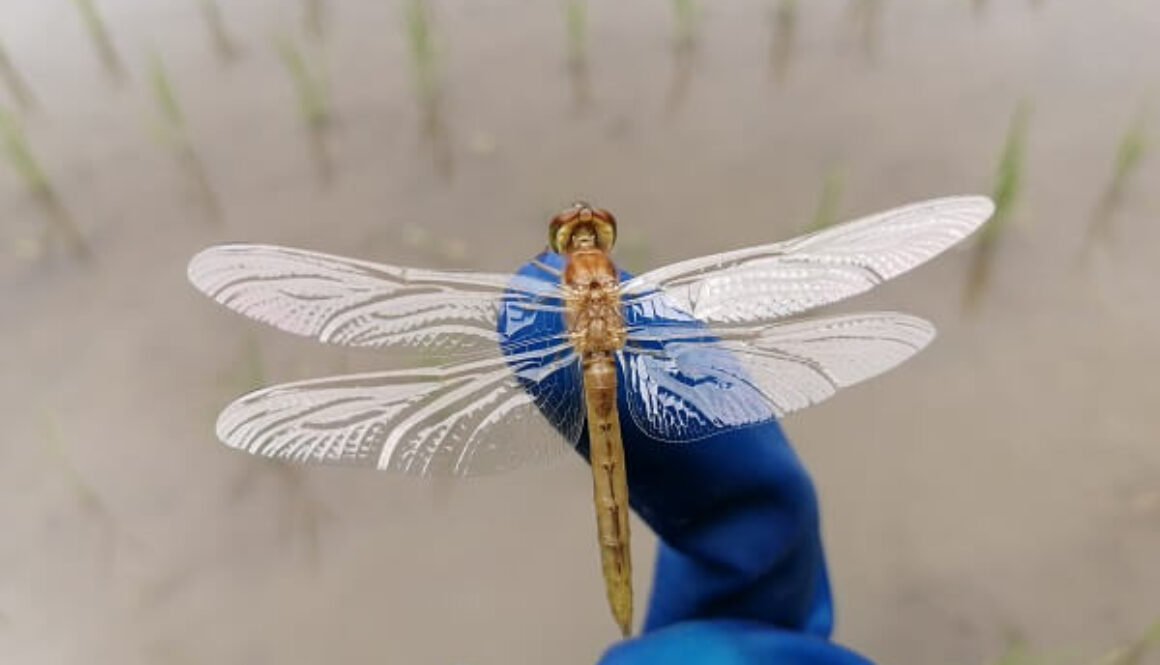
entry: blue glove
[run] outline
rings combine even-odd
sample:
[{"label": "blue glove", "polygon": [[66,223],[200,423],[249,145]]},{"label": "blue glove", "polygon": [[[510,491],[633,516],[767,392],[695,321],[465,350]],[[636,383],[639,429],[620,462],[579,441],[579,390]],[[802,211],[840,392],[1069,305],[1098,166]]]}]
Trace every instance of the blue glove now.
[{"label": "blue glove", "polygon": [[[604,665],[781,663],[799,665],[869,665],[869,661],[828,641],[832,625],[832,604],[820,536],[817,504],[812,483],[776,422],[723,432],[689,445],[660,442],[648,438],[630,418],[623,391],[618,397],[631,506],[660,538],[653,588],[642,635],[611,647],[600,662]],[[514,316],[503,315],[498,326],[506,347],[563,330],[563,320],[556,315]],[[562,270],[564,257],[547,251],[519,269],[522,276],[554,282],[559,279],[540,265]],[[538,383],[527,386],[536,397],[561,387]],[[586,430],[578,448],[587,461],[588,439]]]}]

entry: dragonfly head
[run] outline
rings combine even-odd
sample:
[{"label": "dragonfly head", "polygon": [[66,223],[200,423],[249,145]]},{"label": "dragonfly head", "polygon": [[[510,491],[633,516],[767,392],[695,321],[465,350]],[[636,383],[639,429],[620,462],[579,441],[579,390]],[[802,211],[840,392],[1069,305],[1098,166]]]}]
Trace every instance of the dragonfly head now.
[{"label": "dragonfly head", "polygon": [[615,241],[617,224],[614,216],[606,210],[594,208],[581,200],[552,218],[549,229],[549,246],[555,253],[566,253],[580,249],[598,248],[606,252],[610,251]]}]

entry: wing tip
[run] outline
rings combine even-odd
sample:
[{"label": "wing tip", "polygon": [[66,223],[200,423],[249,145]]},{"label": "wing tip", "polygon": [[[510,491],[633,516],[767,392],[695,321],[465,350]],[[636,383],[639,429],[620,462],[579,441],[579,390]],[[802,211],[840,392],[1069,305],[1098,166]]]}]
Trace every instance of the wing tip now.
[{"label": "wing tip", "polygon": [[990,196],[979,194],[967,194],[946,197],[932,200],[931,203],[952,205],[974,222],[974,228],[980,226],[993,216],[996,206]]},{"label": "wing tip", "polygon": [[217,253],[218,246],[210,246],[199,251],[191,257],[186,267],[186,277],[191,284],[200,291],[206,292],[205,286],[202,282],[202,278],[204,274],[206,265],[213,255]]},{"label": "wing tip", "polygon": [[994,213],[996,207],[994,202],[990,196],[979,194],[969,194],[956,197],[961,203],[966,204],[978,212],[979,216],[985,220],[990,218]]},{"label": "wing tip", "polygon": [[921,333],[922,337],[918,342],[916,352],[925,348],[936,338],[938,333],[937,326],[929,320],[912,314],[901,312],[891,312],[890,314]]},{"label": "wing tip", "polygon": [[186,268],[186,274],[187,278],[193,286],[204,293],[212,296],[212,288],[209,283],[209,276],[216,271],[221,269],[224,260],[231,255],[238,254],[258,254],[272,249],[285,251],[290,248],[284,248],[273,245],[237,242],[216,244],[203,248],[191,257]]}]

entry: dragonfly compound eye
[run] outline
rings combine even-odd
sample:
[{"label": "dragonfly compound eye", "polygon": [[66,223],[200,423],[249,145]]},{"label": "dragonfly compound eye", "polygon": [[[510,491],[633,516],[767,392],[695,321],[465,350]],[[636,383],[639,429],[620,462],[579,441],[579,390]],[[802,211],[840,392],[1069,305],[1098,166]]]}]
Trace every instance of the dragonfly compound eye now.
[{"label": "dragonfly compound eye", "polygon": [[555,253],[567,253],[571,248],[573,235],[583,227],[587,229],[587,233],[595,236],[594,244],[603,251],[610,251],[616,239],[616,221],[613,215],[605,210],[591,207],[584,203],[578,203],[555,216],[551,221],[549,228],[549,246]]}]

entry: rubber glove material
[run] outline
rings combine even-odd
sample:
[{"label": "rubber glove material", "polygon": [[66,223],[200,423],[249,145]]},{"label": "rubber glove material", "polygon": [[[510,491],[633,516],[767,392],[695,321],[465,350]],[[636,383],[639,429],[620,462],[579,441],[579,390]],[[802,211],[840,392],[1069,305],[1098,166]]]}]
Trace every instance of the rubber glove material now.
[{"label": "rubber glove material", "polygon": [[[654,441],[633,422],[622,389],[618,396],[631,506],[660,538],[653,587],[642,636],[614,646],[601,662],[607,665],[635,665],[647,663],[784,663],[820,665],[862,665],[868,661],[827,641],[832,627],[832,602],[820,537],[817,503],[811,481],[776,422],[722,432],[690,444]],[[504,347],[529,348],[528,341],[565,331],[560,314],[522,311],[516,305],[500,315],[499,330]],[[524,277],[558,283],[564,257],[546,251],[517,271]],[[527,386],[534,397],[560,393],[572,378],[563,372]],[[588,460],[588,438],[585,430],[577,449]],[[618,367],[619,386],[626,385]],[[622,272],[622,283],[631,276]]]}]

